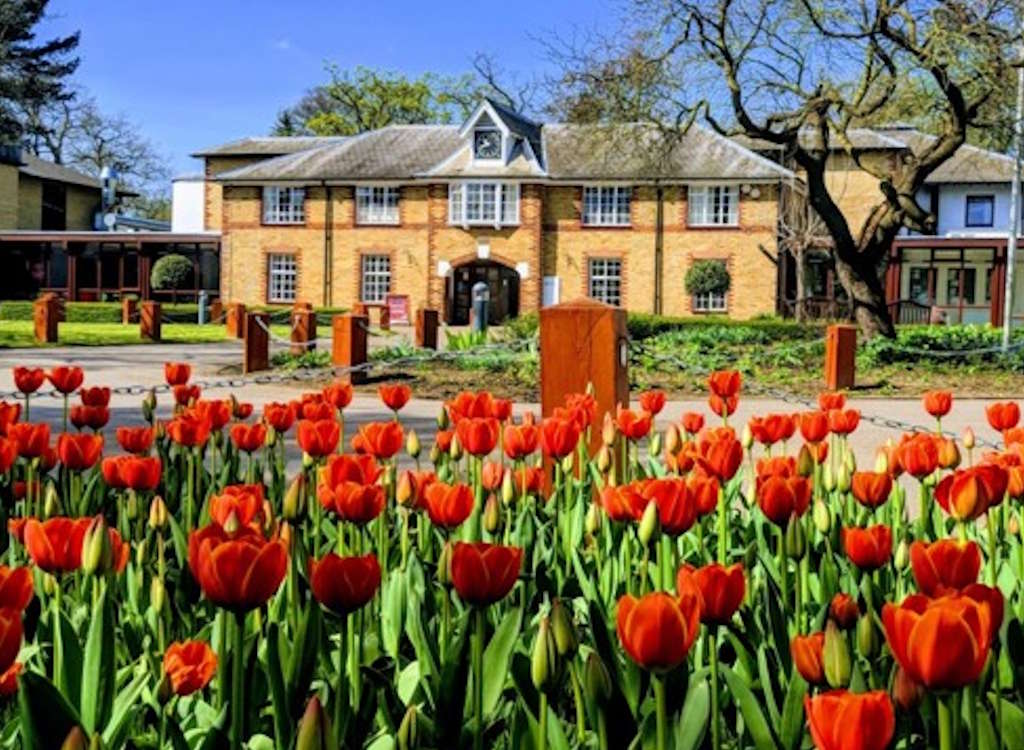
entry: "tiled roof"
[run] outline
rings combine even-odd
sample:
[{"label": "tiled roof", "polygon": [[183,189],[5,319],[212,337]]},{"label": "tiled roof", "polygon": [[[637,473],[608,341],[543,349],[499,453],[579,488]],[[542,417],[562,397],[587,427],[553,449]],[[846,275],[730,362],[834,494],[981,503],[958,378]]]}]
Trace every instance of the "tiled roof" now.
[{"label": "tiled roof", "polygon": [[345,136],[258,136],[247,137],[194,152],[191,156],[198,157],[221,156],[278,156],[327,145],[339,144],[351,137]]},{"label": "tiled roof", "polygon": [[84,186],[101,190],[102,184],[98,178],[69,167],[44,160],[24,151],[21,155],[22,166],[18,170],[23,174],[40,179]]}]

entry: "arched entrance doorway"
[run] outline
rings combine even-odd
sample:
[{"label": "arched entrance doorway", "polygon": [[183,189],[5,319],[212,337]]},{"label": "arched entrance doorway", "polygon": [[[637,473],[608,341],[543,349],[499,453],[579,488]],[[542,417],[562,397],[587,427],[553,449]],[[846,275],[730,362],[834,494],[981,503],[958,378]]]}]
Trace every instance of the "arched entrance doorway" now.
[{"label": "arched entrance doorway", "polygon": [[519,275],[515,270],[496,262],[488,260],[476,260],[454,268],[446,280],[446,320],[451,325],[467,325],[470,321],[470,312],[472,304],[471,293],[473,285],[481,281],[489,285],[490,292],[490,300],[488,312],[488,323],[493,324],[503,323],[507,318],[517,317],[519,310]]}]

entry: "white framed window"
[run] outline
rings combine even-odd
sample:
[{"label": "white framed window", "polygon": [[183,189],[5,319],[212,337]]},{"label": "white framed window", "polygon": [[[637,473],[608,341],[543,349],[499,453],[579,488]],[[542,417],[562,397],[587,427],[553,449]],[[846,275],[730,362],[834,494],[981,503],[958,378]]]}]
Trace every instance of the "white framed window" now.
[{"label": "white framed window", "polygon": [[693,296],[693,310],[696,312],[727,312],[727,305],[726,292],[714,292],[700,293]]},{"label": "white framed window", "polygon": [[705,186],[690,186],[688,190],[688,225],[693,226],[738,226],[738,187],[734,185],[707,185]]},{"label": "white framed window", "polygon": [[356,191],[356,224],[375,224],[396,225],[400,222],[399,205],[399,198],[400,192],[398,187],[374,186],[357,186]]},{"label": "white framed window", "polygon": [[588,296],[596,300],[615,306],[621,306],[621,284],[622,260],[613,258],[591,258],[588,262]]},{"label": "white framed window", "polygon": [[360,290],[361,302],[384,304],[391,289],[391,266],[390,255],[362,255],[361,260],[361,286]]},{"label": "white framed window", "polygon": [[262,197],[262,208],[263,224],[302,224],[305,220],[304,209],[305,189],[301,187],[275,186],[264,186]]},{"label": "white framed window", "polygon": [[272,303],[289,303],[296,301],[297,277],[298,272],[296,256],[291,254],[270,254],[268,258],[268,301]]},{"label": "white framed window", "polygon": [[519,224],[519,185],[508,183],[469,181],[449,184],[449,225],[477,225],[511,226]]},{"label": "white framed window", "polygon": [[629,226],[631,222],[630,208],[631,202],[631,188],[627,186],[586,186],[583,191],[583,201],[582,224],[588,226]]}]

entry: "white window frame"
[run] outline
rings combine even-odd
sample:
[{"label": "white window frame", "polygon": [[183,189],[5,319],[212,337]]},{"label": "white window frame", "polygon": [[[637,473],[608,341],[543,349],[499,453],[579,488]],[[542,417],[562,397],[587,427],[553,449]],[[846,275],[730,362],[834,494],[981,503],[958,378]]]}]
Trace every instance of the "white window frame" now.
[{"label": "white window frame", "polygon": [[291,303],[297,299],[298,279],[298,267],[297,256],[292,253],[270,253],[267,259],[267,271],[268,275],[267,288],[267,298],[269,303]]},{"label": "white window frame", "polygon": [[383,304],[387,302],[387,297],[391,292],[391,286],[392,272],[390,255],[381,253],[368,253],[360,256],[360,298],[362,302],[373,304]]},{"label": "white window frame", "polygon": [[448,224],[456,226],[492,226],[496,228],[520,225],[520,187],[518,183],[475,180],[449,183],[449,203]]},{"label": "white window frame", "polygon": [[[709,185],[692,185],[688,187],[687,200],[687,225],[693,227],[739,226],[739,193],[738,186],[733,184],[711,184]],[[729,202],[723,210],[722,203],[726,198]]]},{"label": "white window frame", "polygon": [[[622,282],[623,262],[621,258],[613,257],[595,257],[587,259],[587,287],[588,297],[618,307],[622,307]],[[615,287],[614,295],[610,290],[610,286],[613,282]],[[611,273],[613,268],[617,273]]]},{"label": "white window frame", "polygon": [[632,187],[622,185],[597,185],[583,187],[581,222],[582,226],[601,226],[628,227],[631,223]]},{"label": "white window frame", "polygon": [[727,312],[728,307],[727,300],[727,292],[710,292],[697,294],[693,296],[693,312],[710,313]]},{"label": "white window frame", "polygon": [[305,224],[305,187],[268,185],[263,187],[261,212],[263,224],[288,225]]},{"label": "white window frame", "polygon": [[399,207],[400,193],[400,188],[396,186],[367,185],[356,187],[356,224],[361,225],[398,225],[400,221],[400,211]]}]

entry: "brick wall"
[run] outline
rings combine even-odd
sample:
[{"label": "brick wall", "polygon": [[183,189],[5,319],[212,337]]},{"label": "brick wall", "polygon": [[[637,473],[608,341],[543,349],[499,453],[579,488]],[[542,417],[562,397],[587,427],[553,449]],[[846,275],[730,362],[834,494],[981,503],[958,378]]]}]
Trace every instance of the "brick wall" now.
[{"label": "brick wall", "polygon": [[38,179],[21,175],[18,190],[18,229],[31,230],[40,228],[41,224],[42,200],[42,183]]},{"label": "brick wall", "polygon": [[223,208],[223,188],[221,184],[213,182],[210,178],[221,173],[242,167],[272,157],[209,157],[205,159],[204,172],[207,179],[205,184],[204,197],[204,229],[212,231],[221,229]]}]

